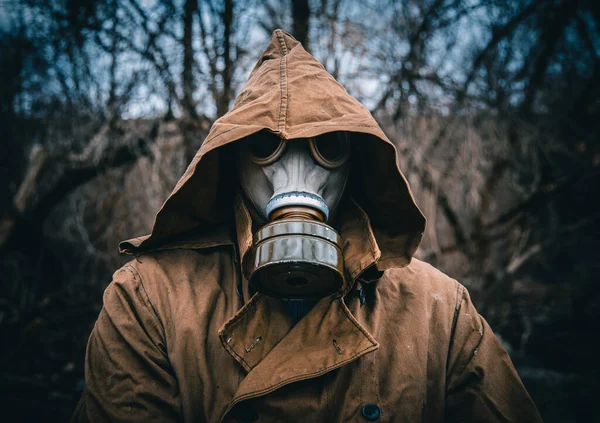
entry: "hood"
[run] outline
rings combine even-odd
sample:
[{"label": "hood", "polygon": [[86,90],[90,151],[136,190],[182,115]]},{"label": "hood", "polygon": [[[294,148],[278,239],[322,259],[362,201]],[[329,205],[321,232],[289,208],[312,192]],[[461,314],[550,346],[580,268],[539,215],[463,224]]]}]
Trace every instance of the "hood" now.
[{"label": "hood", "polygon": [[346,195],[353,211],[347,217],[342,211],[341,235],[345,239],[344,256],[356,256],[367,240],[370,247],[369,259],[349,258],[355,263],[349,273],[355,276],[373,263],[380,269],[408,264],[421,240],[426,220],[416,205],[406,179],[398,168],[396,150],[367,109],[350,95],[298,41],[282,30],[275,30],[267,47],[254,67],[246,84],[237,97],[231,110],[215,122],[201,147],[170,195],[157,214],[151,234],[120,243],[121,252],[132,254],[160,248],[167,245],[172,249],[177,240],[193,232],[197,236],[214,233],[217,227],[236,228],[242,258],[249,247],[251,230],[247,212],[236,200],[235,162],[230,149],[231,144],[261,130],[267,130],[285,139],[308,138],[335,131],[347,131],[351,137],[354,151]]}]

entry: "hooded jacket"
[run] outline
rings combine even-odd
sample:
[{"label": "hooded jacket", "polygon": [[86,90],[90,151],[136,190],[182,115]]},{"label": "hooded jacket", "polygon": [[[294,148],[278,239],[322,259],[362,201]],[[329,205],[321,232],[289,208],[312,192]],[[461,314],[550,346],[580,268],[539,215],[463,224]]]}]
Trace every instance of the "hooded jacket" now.
[{"label": "hooded jacket", "polygon": [[[542,421],[507,354],[484,319],[476,311],[465,287],[431,266],[412,257],[422,237],[425,221],[397,164],[396,150],[364,106],[354,99],[291,35],[277,29],[230,111],[215,122],[201,148],[158,213],[151,234],[123,242],[119,249],[137,257],[116,272],[104,295],[104,305],[89,340],[86,356],[85,388],[72,421],[208,422],[285,421],[338,422],[347,421],[446,422]],[[353,139],[352,166],[344,202],[340,205],[338,227],[343,243],[345,289],[321,300],[296,324],[279,300],[249,290],[247,279],[253,229],[250,215],[236,188],[230,146],[263,129],[287,139],[307,138],[334,131],[347,131]]]}]

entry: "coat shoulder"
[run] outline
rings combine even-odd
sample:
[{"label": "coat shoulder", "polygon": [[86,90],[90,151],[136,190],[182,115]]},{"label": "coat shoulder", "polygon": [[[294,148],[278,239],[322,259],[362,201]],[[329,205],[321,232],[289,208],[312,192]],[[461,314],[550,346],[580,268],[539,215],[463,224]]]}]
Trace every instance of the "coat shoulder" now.
[{"label": "coat shoulder", "polygon": [[138,256],[124,265],[117,273],[125,269],[134,274],[150,298],[163,298],[180,296],[180,294],[193,292],[208,297],[219,292],[232,290],[230,286],[224,286],[235,279],[232,274],[235,263],[232,249],[225,247],[217,247],[215,248],[194,250],[190,249],[175,249],[150,252]]},{"label": "coat shoulder", "polygon": [[421,296],[434,299],[436,303],[445,304],[454,308],[458,307],[462,297],[467,289],[455,279],[447,275],[427,262],[412,258],[411,263],[405,267],[389,269],[385,272],[384,276],[390,285],[402,292],[409,292],[417,296]]},{"label": "coat shoulder", "polygon": [[127,267],[138,273],[145,284],[163,283],[169,280],[180,280],[185,276],[203,276],[207,277],[211,274],[224,262],[229,262],[233,261],[232,253],[229,248],[223,247],[218,247],[207,249],[174,249],[153,251],[139,255],[124,265],[123,267]]}]

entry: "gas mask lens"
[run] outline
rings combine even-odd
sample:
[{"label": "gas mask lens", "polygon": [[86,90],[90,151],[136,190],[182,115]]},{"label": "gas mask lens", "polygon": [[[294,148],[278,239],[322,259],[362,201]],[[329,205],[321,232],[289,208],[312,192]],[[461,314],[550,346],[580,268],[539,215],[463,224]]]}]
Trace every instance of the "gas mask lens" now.
[{"label": "gas mask lens", "polygon": [[254,162],[260,165],[267,165],[273,163],[279,159],[285,149],[285,141],[281,138],[274,134],[266,132],[260,132],[250,136],[247,142],[247,147],[251,157]]},{"label": "gas mask lens", "polygon": [[[342,132],[335,132],[322,135],[308,139],[310,154],[317,164],[327,169],[334,169],[339,167],[347,161],[350,153],[350,144],[346,133]],[[246,146],[251,157],[254,162],[260,165],[266,165],[271,164],[278,160],[285,151],[287,141],[286,141],[274,134],[263,132],[250,136]]]},{"label": "gas mask lens", "polygon": [[342,132],[335,132],[326,134],[313,138],[309,138],[309,143],[311,154],[317,163],[327,169],[334,169],[340,166],[346,162],[350,153],[350,145],[346,133]]}]

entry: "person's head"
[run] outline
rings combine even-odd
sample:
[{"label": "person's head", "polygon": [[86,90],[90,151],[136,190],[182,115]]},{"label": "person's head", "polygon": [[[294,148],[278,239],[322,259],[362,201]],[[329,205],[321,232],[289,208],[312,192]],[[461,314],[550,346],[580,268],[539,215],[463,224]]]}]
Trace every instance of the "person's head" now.
[{"label": "person's head", "polygon": [[[201,234],[214,240],[226,238],[237,246],[244,281],[252,277],[252,270],[263,264],[273,269],[280,263],[293,264],[298,257],[310,260],[317,257],[319,264],[312,270],[333,269],[342,280],[342,284],[326,283],[313,295],[345,295],[354,281],[369,269],[380,271],[408,264],[422,237],[425,220],[415,203],[406,180],[398,168],[395,148],[366,107],[353,98],[297,40],[281,30],[276,30],[230,110],[213,124],[200,149],[158,214],[151,235],[126,241],[121,244],[122,251],[133,253],[159,248],[176,240]],[[299,278],[290,281],[302,286],[303,280]]]}]

